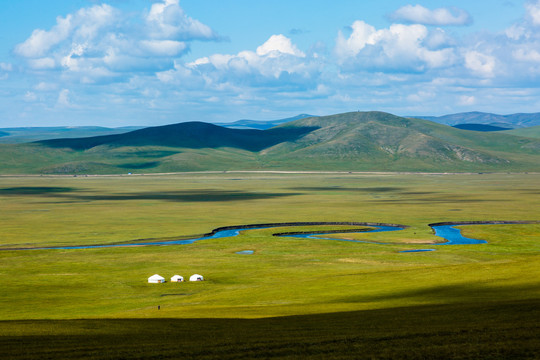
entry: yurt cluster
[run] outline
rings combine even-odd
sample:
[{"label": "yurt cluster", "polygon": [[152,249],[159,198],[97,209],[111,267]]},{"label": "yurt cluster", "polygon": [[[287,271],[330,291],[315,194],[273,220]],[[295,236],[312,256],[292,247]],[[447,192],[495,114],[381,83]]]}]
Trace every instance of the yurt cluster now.
[{"label": "yurt cluster", "polygon": [[[165,278],[157,274],[153,275],[148,278],[148,283],[164,283],[166,282]],[[204,279],[202,275],[196,274],[192,274],[194,275],[190,276],[189,281],[204,281]],[[177,275],[173,275],[175,276],[172,276],[170,281],[173,282],[183,282],[184,280],[183,276]]]}]

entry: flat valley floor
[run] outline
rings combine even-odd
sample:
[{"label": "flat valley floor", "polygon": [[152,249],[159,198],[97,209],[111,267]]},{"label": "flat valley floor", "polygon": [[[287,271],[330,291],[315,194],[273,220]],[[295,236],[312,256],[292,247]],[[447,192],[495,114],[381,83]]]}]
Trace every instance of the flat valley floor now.
[{"label": "flat valley floor", "polygon": [[[45,177],[0,176],[0,273],[3,279],[0,295],[0,351],[6,359],[107,358],[195,358],[199,359],[274,358],[494,358],[540,358],[540,224],[460,226],[464,236],[486,240],[488,244],[443,246],[427,224],[448,221],[540,221],[540,174],[266,173],[225,172],[160,175]],[[238,237],[198,241],[188,245],[162,246],[136,246],[74,250],[19,250],[41,247],[110,244],[126,244],[187,238],[224,226],[281,222],[376,222],[408,225],[405,230],[386,233],[347,233],[351,226],[298,227],[296,231],[319,230],[345,230],[332,236],[348,241],[282,238],[272,234],[292,229],[276,228],[244,231]],[[147,278],[156,273],[163,276],[203,274],[205,282],[148,284]],[[410,253],[400,251],[434,247],[437,251]],[[249,250],[251,255],[237,254]]]}]

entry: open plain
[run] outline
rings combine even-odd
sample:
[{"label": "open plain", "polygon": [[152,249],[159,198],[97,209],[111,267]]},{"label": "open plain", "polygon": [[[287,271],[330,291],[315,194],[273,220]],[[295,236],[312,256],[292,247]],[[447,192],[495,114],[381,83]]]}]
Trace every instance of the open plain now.
[{"label": "open plain", "polygon": [[[220,172],[165,175],[0,177],[1,247],[0,346],[8,358],[230,358],[299,358],[306,355],[323,358],[361,357],[372,358],[535,358],[540,356],[540,281],[540,224],[461,226],[464,236],[487,240],[487,244],[440,246],[442,239],[434,236],[428,223],[451,221],[531,221],[540,220],[540,174],[460,174]],[[198,241],[189,245],[149,246],[71,250],[19,250],[37,247],[134,243],[144,240],[172,240],[205,233],[222,226],[265,223],[308,222],[377,222],[409,225],[405,230],[381,233],[355,233],[331,234],[344,239],[367,242],[282,238],[271,235],[292,229],[278,228],[243,231],[238,237]],[[145,280],[155,272],[163,276],[203,274],[205,282],[149,284]],[[436,248],[430,252],[402,254],[402,250]],[[333,226],[331,230],[347,230],[348,226]],[[297,232],[319,228],[297,227]],[[252,255],[236,254],[251,249]]]}]

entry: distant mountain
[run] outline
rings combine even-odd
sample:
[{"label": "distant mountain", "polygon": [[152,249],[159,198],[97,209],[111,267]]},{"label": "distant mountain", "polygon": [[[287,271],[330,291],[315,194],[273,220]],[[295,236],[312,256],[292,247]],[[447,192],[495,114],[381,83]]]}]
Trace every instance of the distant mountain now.
[{"label": "distant mountain", "polygon": [[240,120],[230,123],[217,123],[214,125],[217,125],[229,128],[246,129],[257,129],[264,130],[285,123],[309,117],[313,117],[313,115],[304,114],[300,114],[293,117],[283,119],[275,120],[260,121],[256,120]]},{"label": "distant mountain", "polygon": [[121,134],[82,138],[45,140],[28,144],[0,145],[0,173],[46,173],[69,174],[147,172],[162,172],[248,170],[397,171],[453,172],[474,171],[540,171],[540,139],[522,137],[499,132],[483,132],[462,130],[426,120],[405,118],[382,112],[352,112],[337,115],[305,118],[288,122],[266,130],[248,129],[233,129],[206,123],[192,122],[152,127]]},{"label": "distant mountain", "polygon": [[437,117],[433,116],[414,116],[414,118],[429,120],[435,122],[452,126],[460,124],[484,124],[501,127],[510,128],[517,128],[537,126],[540,125],[540,113],[521,113],[506,115],[502,115],[479,112],[469,112],[465,113],[459,113],[441,116]]},{"label": "distant mountain", "polygon": [[490,125],[480,124],[459,124],[452,126],[452,127],[464,130],[475,131],[487,132],[508,130],[511,128]]},{"label": "distant mountain", "polygon": [[90,126],[80,126],[76,127],[22,127],[6,128],[0,129],[0,143],[20,143],[49,139],[60,138],[66,138],[85,137],[123,133],[142,128],[133,126],[129,127],[113,128]]}]

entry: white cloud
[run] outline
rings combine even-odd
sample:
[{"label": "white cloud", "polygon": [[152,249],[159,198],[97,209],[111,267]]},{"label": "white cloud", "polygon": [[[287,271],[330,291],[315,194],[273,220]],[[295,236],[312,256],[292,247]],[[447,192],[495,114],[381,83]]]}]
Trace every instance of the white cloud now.
[{"label": "white cloud", "polygon": [[242,51],[235,55],[225,54],[216,54],[196,60],[186,65],[190,69],[200,71],[216,81],[221,82],[225,81],[265,83],[269,80],[282,80],[284,85],[300,79],[310,79],[313,73],[318,71],[319,62],[309,58],[292,43],[290,39],[282,35],[273,35],[255,51]]},{"label": "white cloud", "polygon": [[28,60],[29,67],[33,69],[40,70],[52,69],[56,67],[56,63],[54,58],[49,57],[46,57],[42,58],[32,59]]},{"label": "white cloud", "polygon": [[28,67],[37,70],[62,70],[62,79],[84,83],[98,83],[112,81],[125,81],[127,76],[133,76],[138,73],[151,73],[172,68],[174,64],[174,59],[183,55],[189,51],[189,42],[195,40],[215,40],[219,37],[207,26],[185,15],[177,0],[165,0],[153,4],[147,13],[123,13],[109,5],[104,4],[81,9],[64,17],[58,17],[55,25],[49,31],[36,29],[29,38],[15,47],[15,54],[26,59]]},{"label": "white cloud", "polygon": [[24,96],[24,101],[29,102],[33,102],[37,100],[37,96],[34,92],[28,91],[27,91]]},{"label": "white cloud", "polygon": [[459,105],[468,106],[475,105],[477,101],[475,96],[461,95],[458,100]]},{"label": "white cloud", "polygon": [[290,39],[281,34],[279,35],[273,35],[262,45],[258,47],[256,51],[257,55],[262,56],[267,55],[271,57],[278,57],[282,54],[288,54],[299,57],[305,57],[305,54],[298,49],[291,41]]},{"label": "white cloud", "polygon": [[456,58],[453,48],[446,44],[447,39],[441,35],[442,30],[437,29],[433,37],[425,26],[417,24],[411,25],[393,24],[389,28],[377,30],[372,26],[362,21],[355,21],[351,27],[352,31],[348,38],[340,30],[336,43],[335,52],[340,63],[354,69],[375,69],[385,71],[425,71],[431,68],[439,68],[451,65],[455,62]]},{"label": "white cloud", "polygon": [[466,68],[470,70],[477,75],[488,78],[493,77],[494,75],[496,64],[496,60],[494,56],[489,55],[476,51],[472,50],[465,53],[465,64]]},{"label": "white cloud", "polygon": [[55,90],[58,88],[57,84],[44,82],[40,82],[35,86],[34,87],[35,90],[40,91],[50,91]]},{"label": "white cloud", "polygon": [[391,18],[398,21],[428,25],[435,25],[439,26],[450,25],[466,25],[472,22],[471,16],[464,10],[456,8],[440,8],[431,10],[420,5],[405,5],[391,14]]},{"label": "white cloud", "polygon": [[210,39],[217,39],[217,34],[209,27],[196,20],[186,16],[183,10],[179,5],[179,0],[164,0],[163,2],[153,4],[149,12],[146,17],[146,21],[152,38],[161,39],[174,39],[178,40],[201,39],[207,40]]},{"label": "white cloud", "polygon": [[67,18],[57,17],[57,24],[49,31],[38,29],[34,30],[31,36],[24,42],[15,46],[15,53],[22,56],[35,58],[45,55],[52,47],[67,39],[72,28],[72,16],[68,14]]},{"label": "white cloud", "polygon": [[59,93],[57,100],[57,105],[61,107],[71,107],[72,103],[71,105],[69,97],[70,91],[67,89],[62,89]]},{"label": "white cloud", "polygon": [[538,26],[540,25],[540,1],[536,0],[538,1],[535,1],[529,2],[525,4],[525,7],[527,11],[527,17],[529,18],[533,25]]},{"label": "white cloud", "polygon": [[536,62],[540,63],[540,52],[535,49],[531,49],[519,48],[512,53],[513,56],[515,60],[526,62]]},{"label": "white cloud", "polygon": [[8,72],[8,71],[12,71],[13,69],[13,68],[12,64],[8,63],[6,63],[0,62],[0,70]]},{"label": "white cloud", "polygon": [[178,55],[187,49],[187,43],[173,40],[144,40],[140,42],[141,48],[145,50],[149,53],[158,56],[167,56],[172,57]]}]

